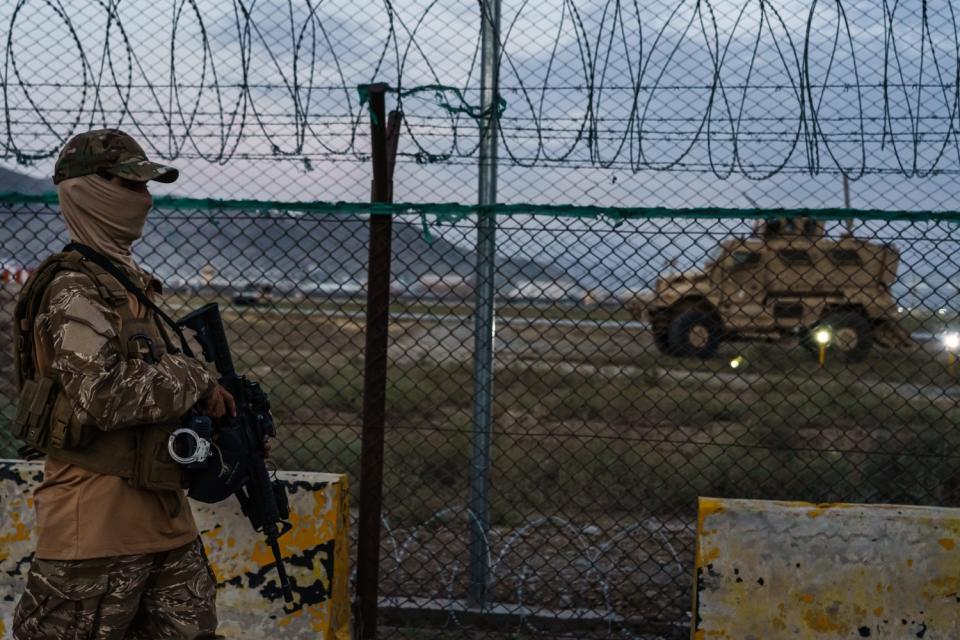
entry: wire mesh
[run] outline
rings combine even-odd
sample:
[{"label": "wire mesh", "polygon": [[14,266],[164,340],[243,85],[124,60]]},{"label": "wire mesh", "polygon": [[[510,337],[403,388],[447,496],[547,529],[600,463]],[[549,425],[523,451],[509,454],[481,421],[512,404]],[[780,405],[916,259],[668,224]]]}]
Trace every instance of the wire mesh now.
[{"label": "wire mesh", "polygon": [[[0,5],[6,45],[1,55],[0,193],[49,194],[54,156],[71,134],[112,125],[131,132],[152,156],[180,167],[181,181],[164,187],[136,256],[168,286],[163,302],[177,316],[203,302],[221,302],[239,365],[268,388],[282,435],[273,452],[281,467],[350,473],[356,504],[363,382],[369,172],[369,117],[357,85],[385,81],[404,116],[395,177],[393,248],[380,598],[384,638],[565,637],[688,638],[696,496],[958,505],[956,337],[960,276],[956,233],[960,42],[952,3],[697,2],[502,2],[499,132],[494,418],[489,476],[488,600],[482,608],[468,606],[468,544],[477,519],[468,509],[472,440],[477,164],[480,110],[479,28],[486,5],[414,0],[361,6],[346,1],[137,3],[62,1]],[[21,276],[67,239],[53,197],[0,199],[5,324]],[[7,376],[0,376],[3,419],[9,422],[16,396]],[[852,211],[841,210],[844,176],[849,180]],[[0,365],[11,368],[9,344]]]},{"label": "wire mesh", "polygon": [[[467,508],[471,450],[473,261],[474,219],[432,226],[429,241],[417,215],[394,222],[380,597],[389,637],[498,636],[478,630],[492,623],[526,637],[680,637],[688,633],[696,496],[956,505],[960,496],[957,372],[949,336],[957,329],[958,248],[952,222],[857,221],[850,236],[845,222],[798,219],[649,219],[620,222],[529,216],[500,216],[497,268],[497,339],[491,463],[488,602],[482,617],[466,606],[467,544],[473,520]],[[167,282],[164,306],[176,315],[211,299],[223,304],[237,363],[268,388],[281,434],[273,453],[282,467],[359,473],[367,219],[360,215],[168,210],[156,210],[135,253],[142,264]],[[64,238],[61,219],[50,205],[6,204],[0,222],[3,244],[29,269]],[[823,328],[832,332],[821,364],[816,339]],[[8,383],[4,390],[4,416],[9,421],[14,399]],[[16,289],[17,271],[8,264],[7,299]],[[408,629],[429,619],[434,630]]]}]

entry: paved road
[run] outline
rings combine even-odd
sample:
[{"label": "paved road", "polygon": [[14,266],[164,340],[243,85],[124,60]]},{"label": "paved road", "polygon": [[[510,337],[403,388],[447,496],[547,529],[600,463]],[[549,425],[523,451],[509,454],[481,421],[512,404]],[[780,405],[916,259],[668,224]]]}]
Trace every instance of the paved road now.
[{"label": "paved road", "polygon": [[[542,318],[529,318],[521,316],[497,316],[496,322],[513,325],[569,327],[644,330],[649,326],[645,321],[632,321],[575,319],[563,318],[558,319]],[[262,314],[282,316],[294,312],[307,316],[319,316],[359,320],[363,320],[363,312],[320,308],[306,309],[292,305],[276,305],[269,307],[239,307],[238,311],[245,314],[254,311]],[[394,312],[389,315],[392,321],[427,322],[443,324],[473,324],[473,316],[454,314],[436,314],[430,313]],[[187,304],[170,304],[169,308],[175,312],[187,312]]]},{"label": "paved road", "polygon": [[[612,330],[623,329],[638,331],[647,330],[650,325],[644,321],[598,320],[562,318],[532,318],[515,316],[496,316],[496,323],[514,326],[549,327],[588,328],[608,329]],[[363,313],[359,311],[348,312],[336,309],[325,309],[321,308],[305,309],[290,305],[278,305],[270,307],[256,308],[259,313],[274,315],[284,315],[293,311],[308,316],[321,315],[325,317],[363,320]],[[473,325],[473,317],[465,315],[403,312],[404,313],[391,313],[390,317],[392,321],[415,322],[428,322],[451,325]],[[937,336],[928,332],[915,332],[912,336],[915,341],[922,343],[936,340]],[[171,305],[175,311],[183,310],[184,305]],[[242,308],[243,312],[254,308]]]}]

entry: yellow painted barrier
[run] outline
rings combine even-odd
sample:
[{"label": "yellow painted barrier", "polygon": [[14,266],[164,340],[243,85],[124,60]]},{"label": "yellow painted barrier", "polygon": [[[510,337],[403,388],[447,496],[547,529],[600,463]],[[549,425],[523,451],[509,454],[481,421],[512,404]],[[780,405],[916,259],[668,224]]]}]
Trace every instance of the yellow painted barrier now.
[{"label": "yellow painted barrier", "polygon": [[859,638],[948,640],[960,638],[960,509],[881,505],[829,504],[700,498],[697,534],[693,640],[755,640]]},{"label": "yellow painted barrier", "polygon": [[[300,472],[279,472],[278,477],[284,481],[290,501],[293,529],[280,539],[280,544],[294,588],[296,606],[291,613],[286,613],[276,579],[272,556],[261,535],[253,531],[234,498],[216,505],[193,503],[194,511],[218,585],[217,602],[221,633],[230,638],[304,638],[328,640],[349,640],[351,636],[348,586],[349,570],[349,515],[347,481],[344,475]],[[42,479],[42,464],[0,459],[0,638],[9,637],[15,603],[23,589],[31,556],[35,546],[32,490]]]}]

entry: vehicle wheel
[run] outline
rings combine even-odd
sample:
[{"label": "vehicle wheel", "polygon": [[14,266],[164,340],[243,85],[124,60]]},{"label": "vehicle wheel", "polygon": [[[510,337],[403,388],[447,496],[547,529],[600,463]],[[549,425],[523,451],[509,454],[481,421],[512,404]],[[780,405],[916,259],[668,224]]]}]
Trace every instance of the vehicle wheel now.
[{"label": "vehicle wheel", "polygon": [[689,309],[676,316],[669,325],[668,336],[669,346],[674,355],[683,356],[694,356],[702,358],[712,357],[717,351],[721,337],[721,325],[715,316],[709,312],[697,309]]},{"label": "vehicle wheel", "polygon": [[668,330],[663,329],[653,330],[654,343],[660,352],[665,355],[673,355],[673,352],[670,347]]},{"label": "vehicle wheel", "polygon": [[[873,333],[870,321],[857,311],[848,312],[836,312],[828,314],[818,326],[822,325],[830,328],[832,332],[832,342],[828,348],[827,355],[828,361],[832,352],[844,362],[861,362],[868,356],[873,344]],[[813,338],[813,330],[807,330],[801,338],[803,345],[816,355],[820,349]]]}]

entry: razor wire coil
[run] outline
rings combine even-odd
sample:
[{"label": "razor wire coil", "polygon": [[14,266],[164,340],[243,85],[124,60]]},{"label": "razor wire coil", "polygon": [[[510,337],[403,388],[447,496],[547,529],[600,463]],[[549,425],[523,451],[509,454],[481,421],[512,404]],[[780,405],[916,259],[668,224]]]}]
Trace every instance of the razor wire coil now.
[{"label": "razor wire coil", "polygon": [[[759,180],[789,172],[836,172],[855,178],[892,171],[915,177],[956,172],[960,159],[957,131],[960,44],[952,2],[926,4],[918,16],[887,0],[869,12],[847,2],[678,2],[661,19],[632,1],[557,2],[549,55],[534,72],[523,66],[531,54],[518,30],[536,11],[525,2],[504,11],[500,131],[504,157],[519,168],[559,164],[633,172],[687,170]],[[172,4],[167,23],[156,27],[168,35],[165,73],[152,73],[142,58],[157,46],[139,26],[128,5],[115,0],[98,3],[96,11],[62,0],[44,5],[20,0],[1,16],[7,36],[0,73],[5,130],[0,139],[0,157],[28,165],[54,156],[68,136],[86,128],[118,125],[149,134],[156,153],[167,159],[186,157],[222,165],[236,158],[365,159],[358,135],[367,122],[355,90],[359,79],[347,72],[353,53],[339,48],[330,33],[338,15],[329,5],[306,0],[302,6],[286,5],[286,22],[237,0],[226,14],[201,0]],[[458,33],[460,47],[474,51],[455,87],[446,81],[430,18],[445,9],[439,1],[427,2],[418,16],[401,3],[387,1],[382,6],[381,33],[371,34],[375,61],[368,65],[369,80],[385,78],[397,89],[397,103],[407,114],[406,132],[415,149],[400,161],[438,164],[476,157],[479,108],[477,33]],[[44,71],[31,65],[35,45],[22,31],[43,17],[66,33],[63,55],[76,80],[44,79]],[[214,41],[227,23],[238,42],[228,58]],[[46,100],[48,90],[70,90],[71,107]],[[271,66],[281,81],[262,82],[260,64]],[[676,102],[659,97],[667,92],[690,102],[676,116]],[[429,94],[435,94],[447,113],[430,114]],[[85,40],[90,20],[98,21],[99,39]],[[324,69],[334,69],[338,83],[317,81]],[[700,68],[709,82],[697,82],[684,70]],[[317,104],[338,105],[332,116],[314,111]],[[581,80],[556,77],[562,65]],[[781,125],[777,131],[757,131],[764,123]],[[762,113],[773,100],[781,114]],[[771,64],[783,80],[770,83]],[[473,10],[477,18],[487,7],[482,1]],[[874,57],[857,51],[873,47]]]}]

